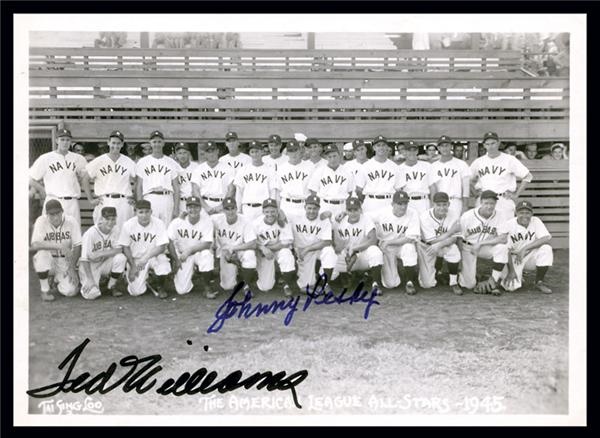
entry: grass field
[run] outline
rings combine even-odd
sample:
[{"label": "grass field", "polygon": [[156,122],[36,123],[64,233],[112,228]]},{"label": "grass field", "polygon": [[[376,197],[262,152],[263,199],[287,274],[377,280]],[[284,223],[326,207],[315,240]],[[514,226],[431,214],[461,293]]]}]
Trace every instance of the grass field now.
[{"label": "grass field", "polygon": [[[91,339],[74,372],[86,370],[96,374],[126,355],[162,354],[160,381],[204,366],[224,376],[239,368],[247,375],[265,370],[294,372],[306,368],[310,375],[296,388],[303,409],[294,408],[290,391],[240,390],[223,395],[161,396],[152,391],[142,395],[115,390],[105,395],[92,395],[93,401],[101,401],[106,414],[373,414],[499,413],[504,414],[566,414],[568,409],[568,250],[556,250],[555,265],[548,273],[547,282],[555,290],[551,296],[525,289],[498,297],[470,294],[455,296],[444,286],[409,297],[398,290],[380,298],[381,305],[373,307],[368,321],[362,318],[364,305],[319,306],[296,314],[291,325],[285,328],[282,313],[248,320],[229,320],[219,333],[205,333],[224,297],[211,301],[198,294],[175,296],[163,302],[148,292],[140,297],[103,297],[96,301],[60,297],[52,303],[41,302],[36,278],[30,274],[30,389],[61,380],[64,373],[56,368],[70,351],[87,337]],[[54,397],[54,401],[84,401],[85,395],[66,394]],[[265,303],[282,297],[279,293],[269,292],[256,298]],[[30,399],[30,413],[41,413],[40,399]]]}]

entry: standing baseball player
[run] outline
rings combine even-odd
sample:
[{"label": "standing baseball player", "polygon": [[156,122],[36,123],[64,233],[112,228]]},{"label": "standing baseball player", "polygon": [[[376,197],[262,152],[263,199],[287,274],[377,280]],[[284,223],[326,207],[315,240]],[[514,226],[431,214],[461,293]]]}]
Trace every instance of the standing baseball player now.
[{"label": "standing baseball player", "polygon": [[178,177],[178,181],[180,189],[180,198],[179,211],[186,211],[186,199],[192,196],[192,176],[195,170],[198,166],[198,164],[192,161],[192,157],[190,148],[186,143],[178,142],[175,147],[175,158],[180,167]]},{"label": "standing baseball player", "polygon": [[420,223],[418,213],[408,207],[409,199],[408,193],[400,191],[393,194],[391,206],[379,213],[373,220],[375,224],[377,238],[379,242],[379,247],[383,254],[382,285],[387,288],[395,288],[400,285],[401,281],[398,270],[398,259],[402,260],[403,272],[402,279],[404,280],[406,293],[413,296],[416,292],[415,285],[417,281],[417,251],[415,245],[420,235]]},{"label": "standing baseball player", "polygon": [[56,298],[50,293],[51,286],[49,277],[53,275],[59,292],[65,296],[75,296],[78,292],[79,279],[77,273],[77,265],[81,252],[81,236],[79,224],[71,217],[65,214],[61,203],[55,199],[50,199],[45,204],[45,214],[37,218],[34,225],[31,241],[30,251],[36,252],[33,258],[33,265],[40,282],[41,290],[41,296],[44,301],[52,301]]},{"label": "standing baseball player", "polygon": [[245,292],[256,287],[256,271],[257,263],[255,250],[257,237],[251,222],[245,217],[237,213],[238,207],[234,197],[226,197],[223,201],[223,212],[210,216],[213,222],[216,247],[216,255],[219,260],[220,268],[220,287],[225,290],[232,290],[238,282],[238,273],[246,285]]},{"label": "standing baseball player", "polygon": [[196,167],[193,173],[191,181],[193,195],[200,198],[202,204],[202,208],[209,214],[213,214],[222,212],[222,202],[225,197],[232,197],[236,194],[233,183],[235,174],[234,168],[219,160],[217,144],[210,142],[204,142],[199,145],[199,150],[202,150],[206,158],[205,162]]},{"label": "standing baseball player", "polygon": [[323,159],[321,155],[322,155],[323,149],[318,139],[314,138],[308,138],[305,143],[305,146],[308,151],[308,157],[305,161],[309,163],[315,171],[319,168],[327,165],[327,160]]},{"label": "standing baseball player", "polygon": [[175,218],[170,224],[167,230],[169,241],[169,252],[173,257],[175,290],[179,294],[187,294],[193,289],[192,277],[196,266],[207,298],[214,299],[218,292],[207,289],[211,279],[211,274],[214,269],[214,256],[212,251],[213,237],[213,223],[208,215],[201,215],[201,203],[199,197],[189,197],[186,201],[186,210],[188,214],[185,218]]},{"label": "standing baseball player", "polygon": [[362,165],[356,175],[356,192],[359,199],[363,200],[362,210],[373,219],[385,210],[389,210],[391,205],[391,200],[394,193],[394,186],[399,168],[394,162],[388,159],[388,143],[386,138],[380,135],[373,140],[375,156]]},{"label": "standing baseball player", "polygon": [[179,179],[180,167],[174,160],[168,157],[163,154],[164,138],[163,134],[159,131],[154,131],[150,136],[150,141],[153,151],[151,155],[141,158],[136,165],[136,174],[138,177],[136,187],[137,200],[143,199],[149,201],[152,206],[153,214],[163,222],[165,226],[169,224],[173,218],[179,215],[180,193]]},{"label": "standing baseball player", "polygon": [[233,169],[235,173],[240,169],[246,165],[250,164],[252,160],[249,155],[241,152],[239,147],[240,143],[236,132],[228,132],[225,137],[225,141],[227,148],[229,152],[225,155],[220,158],[220,162],[225,163]]},{"label": "standing baseball player", "polygon": [[440,154],[440,159],[432,163],[430,173],[432,186],[432,190],[439,192],[443,192],[448,195],[450,203],[449,209],[453,216],[459,218],[468,208],[468,201],[470,194],[470,183],[471,171],[468,165],[462,160],[458,159],[453,156],[452,145],[452,141],[450,137],[444,135],[438,139],[437,148]]},{"label": "standing baseball player", "polygon": [[252,224],[257,237],[257,246],[256,251],[258,279],[256,284],[261,291],[269,291],[275,286],[275,261],[279,267],[284,284],[283,291],[286,296],[291,296],[296,285],[297,279],[295,269],[295,261],[291,250],[293,239],[293,235],[289,223],[281,225],[278,220],[278,206],[275,199],[266,199],[263,203],[263,214],[255,219]]},{"label": "standing baseball player", "polygon": [[171,271],[170,263],[165,253],[169,240],[164,222],[152,215],[151,203],[146,200],[139,200],[136,204],[136,215],[124,224],[119,237],[119,243],[123,248],[123,252],[128,262],[127,275],[129,295],[137,296],[146,293],[149,270],[152,269],[156,275],[156,295],[162,299],[167,298],[168,294],[164,289],[164,284],[166,277]]},{"label": "standing baseball player", "polygon": [[118,243],[120,229],[116,227],[118,215],[116,208],[111,206],[102,207],[99,222],[87,230],[82,237],[82,250],[79,269],[79,273],[81,281],[81,293],[84,298],[93,300],[101,296],[100,281],[101,277],[109,277],[107,289],[111,295],[117,297],[123,294],[115,287],[118,280],[124,272],[127,260]]},{"label": "standing baseball player", "polygon": [[[459,218],[463,243],[461,249],[462,267],[459,277],[459,284],[468,289],[474,289],[474,293],[485,293],[489,292],[496,296],[501,294],[498,284],[508,258],[507,234],[503,231],[505,219],[501,217],[495,209],[498,199],[495,192],[487,190],[481,194],[481,205],[466,212]],[[492,259],[493,261],[491,277],[487,280],[476,284],[477,258]]]},{"label": "standing baseball player", "polygon": [[394,186],[395,190],[401,190],[408,193],[410,197],[409,207],[415,210],[420,214],[430,208],[431,174],[431,164],[427,162],[418,160],[418,145],[412,141],[406,142],[406,161],[398,166],[397,178]]},{"label": "standing baseball player", "polygon": [[235,177],[234,182],[236,189],[236,199],[240,213],[242,213],[251,221],[262,214],[262,206],[264,201],[269,198],[277,199],[278,184],[277,179],[272,167],[265,165],[262,161],[262,146],[256,141],[252,141],[249,146],[249,151],[252,162],[238,170]]},{"label": "standing baseball player", "polygon": [[431,288],[437,286],[437,280],[443,267],[443,260],[447,262],[449,277],[449,285],[456,295],[462,295],[463,291],[458,284],[458,272],[461,255],[456,242],[460,235],[460,217],[450,210],[450,198],[446,193],[439,191],[433,197],[433,207],[420,215],[421,237],[417,244],[417,250],[419,258],[419,278],[422,288]]},{"label": "standing baseball player", "polygon": [[359,139],[352,141],[352,145],[354,154],[354,159],[344,162],[344,167],[351,172],[352,175],[356,177],[357,172],[361,169],[364,164],[369,160],[367,156],[367,147],[363,141]]},{"label": "standing baseball player", "polygon": [[269,135],[268,143],[269,155],[263,157],[263,162],[267,165],[273,167],[274,171],[277,172],[279,167],[290,159],[287,155],[283,155],[281,151],[282,149],[282,141],[280,136],[275,134]]},{"label": "standing baseball player", "polygon": [[[499,138],[497,134],[493,132],[487,132],[483,138],[483,144],[487,152],[487,154],[476,159],[471,163],[472,181],[478,183],[482,191],[494,191],[498,196],[496,211],[506,220],[513,219],[515,211],[515,202],[520,196],[527,185],[527,183],[532,181],[532,176],[527,167],[515,157],[504,153],[499,150],[500,144]],[[522,180],[517,189],[517,178]]]},{"label": "standing baseball player", "polygon": [[278,166],[277,172],[279,196],[281,200],[281,209],[288,215],[295,215],[302,216],[304,213],[304,203],[306,198],[309,194],[308,185],[310,175],[313,169],[311,165],[301,159],[301,151],[299,145],[294,139],[287,143],[287,148],[289,160]]},{"label": "standing baseball player", "polygon": [[83,156],[69,151],[72,139],[70,131],[66,129],[59,129],[56,135],[56,150],[43,154],[35,161],[30,169],[30,185],[35,187],[44,203],[51,199],[59,200],[66,214],[73,218],[79,227],[81,223],[79,201],[81,190],[80,181],[84,185],[88,182],[85,177],[87,162]]},{"label": "standing baseball player", "polygon": [[117,213],[116,230],[120,230],[125,221],[133,217],[133,205],[135,204],[132,187],[136,180],[136,163],[128,157],[120,153],[123,146],[124,136],[120,131],[113,131],[109,136],[108,142],[109,152],[94,159],[86,166],[87,177],[94,182],[94,193],[98,199],[93,198],[88,184],[84,184],[84,189],[91,204],[95,206],[93,213],[94,224],[98,224],[102,218],[101,211],[104,207],[114,207]]},{"label": "standing baseball player", "polygon": [[373,281],[371,285],[373,290],[377,289],[381,295],[381,273],[383,262],[383,253],[377,245],[377,239],[375,226],[372,220],[366,215],[362,214],[360,200],[355,197],[350,197],[345,202],[347,216],[343,218],[333,232],[334,238],[334,249],[338,257],[333,275],[334,279],[339,275],[338,283],[349,285],[349,273],[358,273],[367,270]]},{"label": "standing baseball player", "polygon": [[318,196],[324,204],[321,213],[330,212],[333,219],[345,211],[345,203],[355,188],[354,177],[345,167],[341,165],[341,155],[337,146],[333,144],[326,145],[324,153],[328,164],[325,166],[316,168],[309,181],[308,188],[312,195]]},{"label": "standing baseball player", "polygon": [[510,253],[505,271],[506,275],[501,284],[508,291],[513,291],[522,287],[523,277],[523,271],[536,270],[535,289],[549,295],[552,291],[544,282],[544,278],[549,268],[553,263],[553,252],[550,244],[551,236],[541,219],[533,215],[533,205],[527,201],[520,201],[516,207],[516,217],[506,223],[503,230],[508,233],[508,245]]},{"label": "standing baseball player", "polygon": [[316,282],[316,263],[320,260],[321,268],[328,279],[332,279],[333,270],[337,261],[337,256],[333,248],[332,224],[328,219],[319,219],[320,200],[317,196],[311,195],[306,198],[304,214],[288,214],[293,236],[293,245],[298,264],[298,287],[310,289]]}]

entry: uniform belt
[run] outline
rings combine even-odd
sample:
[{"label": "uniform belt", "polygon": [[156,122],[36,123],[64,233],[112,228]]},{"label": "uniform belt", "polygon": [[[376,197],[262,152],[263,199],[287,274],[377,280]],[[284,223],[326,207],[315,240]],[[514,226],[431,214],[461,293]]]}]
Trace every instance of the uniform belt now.
[{"label": "uniform belt", "polygon": [[369,194],[367,195],[369,198],[380,199],[389,199],[393,196],[391,195],[373,195]]},{"label": "uniform belt", "polygon": [[449,199],[456,199],[460,200],[463,198],[456,196],[450,196]]},{"label": "uniform belt", "polygon": [[118,194],[105,194],[104,197],[111,198],[124,198],[128,197],[126,195]]},{"label": "uniform belt", "polygon": [[186,201],[187,197],[180,197],[181,202],[182,201]]},{"label": "uniform belt", "polygon": [[65,258],[65,255],[58,255],[52,254],[52,257],[57,258]]},{"label": "uniform belt", "polygon": [[423,195],[419,196],[410,196],[411,201],[412,200],[416,200],[427,199],[427,196],[426,195]]},{"label": "uniform belt", "polygon": [[[53,196],[59,199],[68,200],[80,199],[77,197],[65,197]],[[50,197],[52,197],[51,195]]]},{"label": "uniform belt", "polygon": [[171,192],[167,190],[163,191],[152,191],[147,194],[151,194],[166,195],[171,194]]},{"label": "uniform belt", "polygon": [[202,199],[207,200],[213,201],[216,202],[222,202],[223,199],[221,198],[215,198],[204,196],[202,196]]},{"label": "uniform belt", "polygon": [[299,199],[287,198],[288,197],[284,198],[286,201],[294,203],[303,203],[304,201],[303,199]]},{"label": "uniform belt", "polygon": [[342,204],[346,201],[344,200],[331,200],[323,199],[323,201],[327,203],[337,205]]},{"label": "uniform belt", "polygon": [[260,203],[244,203],[242,204],[247,206],[254,207],[259,207],[263,205]]}]

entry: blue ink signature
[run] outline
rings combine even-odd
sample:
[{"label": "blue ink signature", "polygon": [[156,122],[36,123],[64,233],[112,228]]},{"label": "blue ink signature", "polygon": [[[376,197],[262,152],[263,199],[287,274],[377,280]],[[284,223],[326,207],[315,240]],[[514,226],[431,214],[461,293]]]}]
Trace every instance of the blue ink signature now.
[{"label": "blue ink signature", "polygon": [[[233,290],[231,294],[219,307],[215,313],[215,319],[207,329],[207,333],[217,333],[223,326],[225,321],[234,317],[248,319],[253,316],[258,317],[262,315],[287,311],[283,324],[288,327],[299,308],[299,303],[303,295],[281,300],[276,300],[267,304],[258,302],[252,305],[252,294],[248,291],[241,302],[234,298],[244,287],[244,282],[240,282]],[[364,282],[358,283],[352,295],[347,295],[347,287],[338,294],[331,290],[326,292],[327,277],[324,273],[318,279],[311,291],[306,287],[306,300],[301,308],[304,313],[313,305],[320,305],[366,303],[363,318],[368,319],[371,307],[380,303],[375,299],[378,293],[377,287],[370,291],[363,290]]]}]

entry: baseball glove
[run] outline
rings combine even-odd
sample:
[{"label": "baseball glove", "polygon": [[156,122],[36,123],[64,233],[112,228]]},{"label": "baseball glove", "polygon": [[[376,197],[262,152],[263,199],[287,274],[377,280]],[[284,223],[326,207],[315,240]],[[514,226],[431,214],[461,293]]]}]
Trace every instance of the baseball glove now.
[{"label": "baseball glove", "polygon": [[478,294],[488,294],[492,292],[497,286],[495,281],[490,276],[490,278],[484,281],[480,281],[475,287],[473,291]]}]

